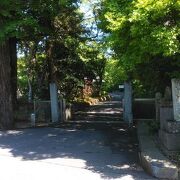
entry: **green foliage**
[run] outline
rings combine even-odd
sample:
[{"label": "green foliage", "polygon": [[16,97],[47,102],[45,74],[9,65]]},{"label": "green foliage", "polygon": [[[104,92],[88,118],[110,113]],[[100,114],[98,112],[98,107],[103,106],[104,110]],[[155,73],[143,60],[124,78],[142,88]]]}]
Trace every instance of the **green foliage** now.
[{"label": "green foliage", "polygon": [[11,34],[13,31],[14,33],[14,31],[17,26],[19,22],[19,20],[15,19],[14,16],[15,15],[19,16],[18,15],[20,6],[19,5],[20,1],[15,1],[15,3],[14,4],[12,0],[9,0],[5,1],[1,0],[0,5],[0,27],[1,25],[0,34],[0,41],[1,41],[5,40],[7,35]]},{"label": "green foliage", "polygon": [[94,96],[99,96],[102,89],[106,63],[107,59],[105,55],[105,53],[104,44],[102,44],[93,40],[88,40],[83,43],[81,43],[78,49],[79,55],[81,60],[84,62],[85,66],[85,71],[86,71],[84,75],[86,75],[83,77],[85,77],[91,81],[94,81],[94,87],[95,91],[93,95]]},{"label": "green foliage", "polygon": [[119,62],[117,60],[109,59],[108,59],[106,64],[104,76],[104,80],[105,82],[103,88],[104,90],[109,92],[110,91],[114,90],[118,90],[120,84],[123,84],[125,79],[126,79],[126,76],[124,70],[121,66],[118,65]]},{"label": "green foliage", "polygon": [[132,85],[133,83],[133,96],[136,97],[146,98],[147,97],[154,97],[154,93],[153,93],[149,90],[146,89],[143,84],[139,79],[138,81],[138,77],[137,79],[133,80]]},{"label": "green foliage", "polygon": [[[20,89],[22,89],[24,95],[27,95],[28,91],[28,84],[28,79],[32,87],[33,95],[34,97],[38,98],[49,99],[49,94],[48,90],[50,79],[49,79],[51,72],[56,77],[56,81],[58,85],[61,92],[65,92],[66,97],[74,96],[74,90],[81,82],[83,78],[82,73],[84,70],[84,66],[81,62],[77,50],[79,43],[84,39],[80,37],[84,30],[81,25],[82,15],[78,11],[77,0],[59,1],[61,0],[49,1],[45,0],[39,1],[30,1],[22,7],[23,11],[21,11],[22,20],[19,25],[20,28],[18,29],[20,33],[18,45],[19,49],[24,56],[23,61],[25,63],[24,70],[20,65],[18,66],[19,74],[18,73],[19,79]],[[51,59],[48,59],[49,48],[50,43],[52,45],[51,52]],[[83,68],[77,70],[78,66]],[[54,67],[50,71],[50,66]],[[23,60],[21,58],[18,63],[19,63]],[[22,81],[22,73],[24,78],[23,77],[24,81]],[[26,87],[23,86],[26,84]]]},{"label": "green foliage", "polygon": [[98,76],[100,76],[100,79],[103,75],[104,69],[106,61],[106,59],[103,50],[103,45],[94,41],[90,41],[90,40],[83,43],[81,43],[79,49],[78,48],[80,57],[81,58],[83,62],[85,62],[88,67],[87,70],[89,69],[92,72],[89,72],[89,76],[87,71],[87,74],[88,78],[93,79],[94,79]]},{"label": "green foliage", "polygon": [[[46,59],[44,55],[38,55],[30,65],[27,59],[23,57],[18,59],[17,63],[18,67],[18,89],[22,96],[27,97],[28,93],[28,80],[31,84],[34,98],[45,98],[49,97],[48,88],[48,83],[46,77],[47,70]],[[29,68],[31,68],[30,75],[29,74]],[[45,80],[46,78],[46,82]]]},{"label": "green foliage", "polygon": [[[148,96],[150,96],[156,91],[163,91],[164,87],[170,84],[170,79],[173,77],[180,77],[179,70],[180,65],[179,58],[179,54],[180,20],[180,4],[178,0],[134,0],[130,1],[122,0],[104,0],[101,4],[101,10],[99,13],[99,19],[100,21],[99,26],[107,35],[106,41],[112,49],[114,53],[114,58],[118,60],[120,68],[123,69],[124,75],[125,77],[134,81],[136,94],[142,95],[142,92]],[[113,84],[116,84],[115,80]]]},{"label": "green foliage", "polygon": [[[148,0],[140,0],[126,1],[122,0],[118,1],[113,0],[109,1],[104,0],[103,5],[103,10],[100,19],[102,19],[102,26],[107,31],[111,32],[110,39],[115,50],[122,60],[126,63],[130,61],[133,64],[144,61],[148,59],[150,55],[157,55],[161,54],[164,56],[173,56],[179,52],[179,42],[178,37],[180,32],[179,25],[179,10],[180,5],[178,1],[170,0],[160,0],[156,1]],[[105,28],[103,24],[103,23],[105,23]]]},{"label": "green foliage", "polygon": [[[19,87],[27,95],[27,84],[28,78],[31,82],[35,97],[48,97],[48,85],[52,73],[62,93],[63,91],[67,98],[73,98],[78,94],[79,88],[83,86],[85,76],[92,81],[98,79],[95,84],[97,90],[96,94],[100,94],[101,90],[109,91],[117,88],[124,80],[133,79],[135,94],[143,96],[151,96],[156,91],[163,91],[164,87],[169,84],[171,78],[180,76],[179,70],[180,65],[179,60],[179,15],[180,3],[176,0],[159,0],[155,1],[151,0],[103,0],[100,7],[98,1],[92,4],[92,15],[94,15],[91,32],[92,31],[93,36],[97,30],[96,23],[99,23],[99,26],[107,35],[104,42],[100,41],[102,37],[91,38],[86,33],[88,28],[83,24],[84,18],[78,8],[79,0],[56,0],[52,1],[44,0],[33,0],[26,3],[20,0],[13,1],[9,0],[0,2],[0,18],[4,21],[0,21],[2,25],[0,31],[0,40],[11,37],[18,37],[18,48],[25,54],[25,58],[18,61],[18,71]],[[112,57],[107,57],[107,47],[110,47],[113,53]],[[97,19],[97,13],[99,12],[99,22]]]},{"label": "green foliage", "polygon": [[171,86],[171,79],[174,78],[179,78],[180,76],[180,70],[179,72],[180,66],[179,59],[176,57],[172,58],[158,56],[153,58],[149,61],[145,61],[142,63],[135,66],[135,68],[133,76],[142,86],[141,86],[144,90],[141,89],[140,91],[149,96],[154,97],[154,95],[157,91],[158,92],[164,93],[166,86]]},{"label": "green foliage", "polygon": [[18,58],[17,64],[18,72],[17,70],[18,84],[18,91],[22,94],[27,94],[27,87],[28,83],[27,72],[27,62],[24,58],[20,58],[19,60]]},{"label": "green foliage", "polygon": [[150,121],[146,124],[148,124],[149,133],[152,134],[157,134],[159,130],[160,126],[160,123],[161,122],[157,121],[153,120],[155,121]]}]

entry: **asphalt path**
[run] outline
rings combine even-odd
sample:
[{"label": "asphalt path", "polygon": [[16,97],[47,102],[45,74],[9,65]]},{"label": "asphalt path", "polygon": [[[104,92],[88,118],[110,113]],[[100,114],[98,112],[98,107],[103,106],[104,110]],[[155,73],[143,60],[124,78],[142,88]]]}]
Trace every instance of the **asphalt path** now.
[{"label": "asphalt path", "polygon": [[[66,127],[57,127],[35,128],[5,131],[0,131],[0,179],[3,180],[50,180],[96,180],[113,179],[130,180],[153,179],[152,177],[145,173],[143,169],[140,167],[138,159],[138,144],[136,136],[136,128],[130,128],[123,124],[110,124],[97,124],[82,126],[78,124]],[[107,107],[113,111],[119,110],[117,109],[113,109],[114,102],[100,105],[100,111],[103,115],[103,107],[104,109],[104,113],[107,114]]]}]

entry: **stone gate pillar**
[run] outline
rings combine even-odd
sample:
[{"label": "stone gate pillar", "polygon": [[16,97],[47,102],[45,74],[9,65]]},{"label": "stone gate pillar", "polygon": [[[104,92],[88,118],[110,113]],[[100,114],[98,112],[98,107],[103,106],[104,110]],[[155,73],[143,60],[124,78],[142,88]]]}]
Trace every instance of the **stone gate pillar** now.
[{"label": "stone gate pillar", "polygon": [[51,114],[52,122],[55,123],[59,121],[60,114],[59,113],[58,97],[57,91],[57,87],[55,83],[51,83],[50,86],[50,93],[51,109]]},{"label": "stone gate pillar", "polygon": [[133,122],[132,107],[132,87],[131,82],[125,82],[124,85],[124,99],[123,106],[124,112],[123,110],[124,114],[123,112],[124,121],[128,123],[128,124],[132,124]]}]

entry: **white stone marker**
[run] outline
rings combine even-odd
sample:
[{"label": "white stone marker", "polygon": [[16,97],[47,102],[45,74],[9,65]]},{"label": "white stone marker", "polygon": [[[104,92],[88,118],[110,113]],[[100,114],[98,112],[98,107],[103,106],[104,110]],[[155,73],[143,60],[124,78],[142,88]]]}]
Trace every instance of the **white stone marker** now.
[{"label": "white stone marker", "polygon": [[124,85],[124,102],[123,106],[124,110],[124,121],[128,123],[129,124],[131,124],[133,120],[132,109],[132,86],[130,82],[125,82]]},{"label": "white stone marker", "polygon": [[173,104],[174,120],[179,121],[180,121],[180,79],[172,79],[172,92]]},{"label": "white stone marker", "polygon": [[51,108],[51,114],[52,122],[54,123],[59,121],[59,115],[60,117],[59,111],[58,100],[57,87],[55,83],[51,83],[50,86],[50,92]]}]

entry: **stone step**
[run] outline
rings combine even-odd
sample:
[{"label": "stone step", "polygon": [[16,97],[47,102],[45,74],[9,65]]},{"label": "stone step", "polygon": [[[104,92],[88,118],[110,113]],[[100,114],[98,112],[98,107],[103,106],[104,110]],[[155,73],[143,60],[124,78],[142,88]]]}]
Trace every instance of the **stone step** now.
[{"label": "stone step", "polygon": [[151,135],[147,133],[148,128],[146,123],[138,123],[138,129],[137,133],[138,133],[139,146],[140,150],[139,155],[140,161],[142,166],[148,173],[157,178],[164,179],[177,180],[179,177],[179,170],[177,166],[171,163],[167,157],[165,157],[156,145]]}]

